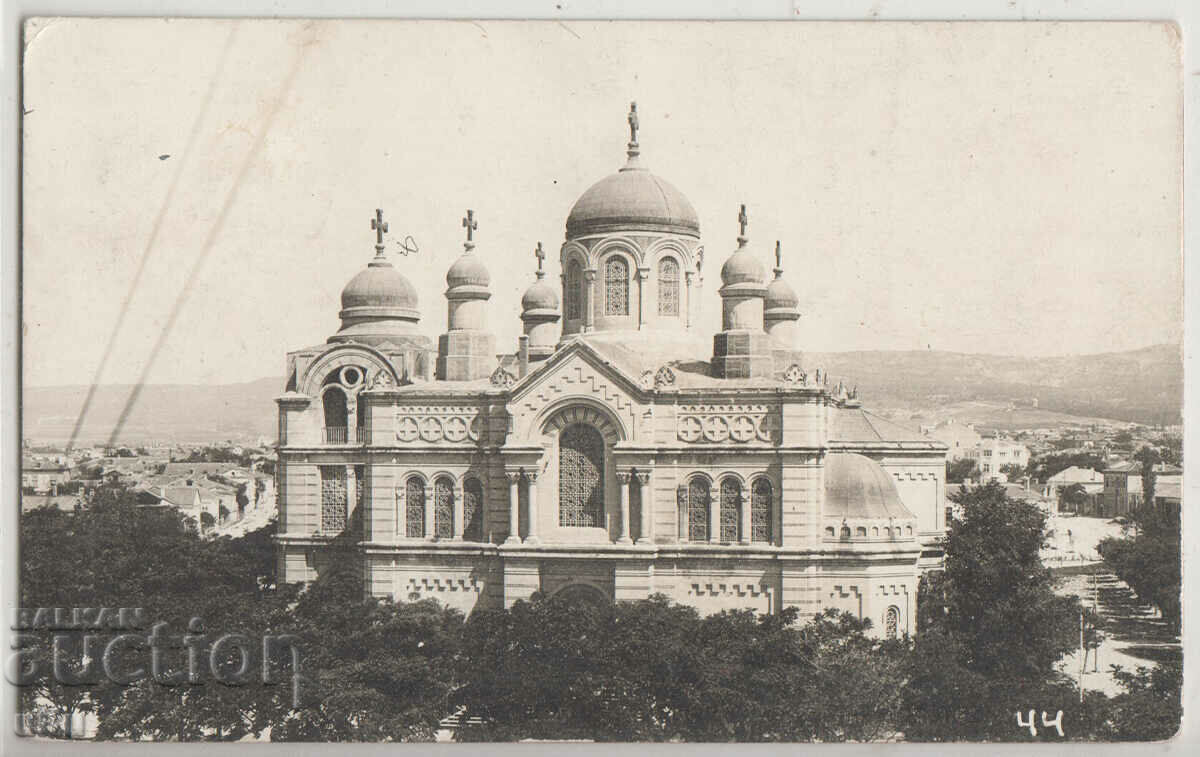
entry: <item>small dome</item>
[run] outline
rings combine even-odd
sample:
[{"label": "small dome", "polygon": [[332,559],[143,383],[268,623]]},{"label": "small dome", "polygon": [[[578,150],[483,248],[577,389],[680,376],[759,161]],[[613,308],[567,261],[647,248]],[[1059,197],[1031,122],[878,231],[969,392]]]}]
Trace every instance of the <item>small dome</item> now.
[{"label": "small dome", "polygon": [[417,291],[410,282],[385,259],[377,257],[367,267],[352,278],[341,293],[341,306],[343,310],[351,310],[357,308],[397,308],[414,311],[418,309],[418,298]]},{"label": "small dome", "polygon": [[761,261],[744,246],[740,246],[721,267],[721,278],[724,285],[731,285],[747,283],[762,284],[765,277],[765,268]]},{"label": "small dome", "polygon": [[526,290],[521,302],[523,311],[542,310],[559,310],[559,295],[555,288],[546,282],[544,278],[540,277]]},{"label": "small dome", "polygon": [[768,286],[764,305],[765,309],[796,309],[799,304],[799,299],[794,290],[781,276],[777,276]]},{"label": "small dome", "polygon": [[471,286],[488,287],[490,283],[490,275],[479,256],[472,252],[466,252],[451,266],[446,275],[446,280],[449,287]]},{"label": "small dome", "polygon": [[861,454],[836,452],[828,455],[825,462],[825,497],[823,512],[824,517],[833,517],[914,519],[915,517],[902,503],[893,479],[877,462]]},{"label": "small dome", "polygon": [[687,198],[671,184],[637,165],[634,157],[628,165],[617,173],[600,180],[583,193],[570,212],[566,224],[568,238],[589,234],[625,230],[646,230],[699,236],[699,223],[697,213]]}]

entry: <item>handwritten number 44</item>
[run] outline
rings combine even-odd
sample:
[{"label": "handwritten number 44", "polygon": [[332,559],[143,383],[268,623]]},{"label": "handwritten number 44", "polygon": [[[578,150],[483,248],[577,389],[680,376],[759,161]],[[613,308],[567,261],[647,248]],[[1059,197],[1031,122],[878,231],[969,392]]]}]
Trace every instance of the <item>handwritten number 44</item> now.
[{"label": "handwritten number 44", "polygon": [[[1027,727],[1033,737],[1037,737],[1037,730],[1035,726],[1035,719],[1036,711],[1032,709],[1028,711],[1028,720],[1023,720],[1021,711],[1016,713],[1016,718],[1018,727]],[[1042,711],[1041,715],[1043,728],[1048,728],[1052,726],[1057,730],[1060,737],[1065,736],[1062,727],[1062,719],[1063,711],[1057,711],[1055,719],[1049,720],[1046,712]]]}]

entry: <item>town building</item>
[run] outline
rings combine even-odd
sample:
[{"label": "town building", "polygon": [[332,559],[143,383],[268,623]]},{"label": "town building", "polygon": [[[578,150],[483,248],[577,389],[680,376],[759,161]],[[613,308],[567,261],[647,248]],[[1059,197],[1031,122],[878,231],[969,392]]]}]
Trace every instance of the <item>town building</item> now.
[{"label": "town building", "polygon": [[61,456],[51,458],[39,457],[22,457],[21,486],[23,490],[29,490],[36,494],[56,494],[59,486],[72,480],[74,467],[71,461]]},{"label": "town building", "polygon": [[[942,563],[945,446],[866,411],[854,391],[802,360],[797,343],[800,298],[788,283],[778,242],[770,281],[763,260],[772,254],[750,243],[746,207],[738,214],[738,239],[717,273],[707,269],[698,216],[685,195],[644,166],[637,138],[637,112],[632,108],[626,166],[586,190],[567,216],[559,284],[548,281],[542,245],[536,246],[536,273],[520,304],[523,333],[514,349],[499,355],[491,329],[489,254],[477,247],[475,214],[466,212],[464,252],[446,272],[447,329],[435,342],[421,330],[417,290],[384,254],[382,212],[372,220],[377,254],[341,291],[341,327],[326,343],[288,353],[286,390],[278,399],[278,564],[282,581],[311,581],[329,564],[333,539],[351,536],[371,595],[406,600],[431,597],[461,609],[504,607],[539,592],[582,601],[632,600],[658,593],[708,612],[737,607],[773,612],[795,606],[805,613],[831,607],[871,619],[878,634],[914,633],[918,578]],[[695,318],[709,275],[715,280],[724,313],[720,333],[700,333]]]},{"label": "town building", "polygon": [[966,457],[976,461],[982,482],[993,481],[1000,481],[1004,482],[1008,480],[1002,469],[1006,466],[1013,465],[1023,468],[1027,467],[1030,458],[1028,448],[1023,444],[996,436],[983,438],[972,448],[967,451]]},{"label": "town building", "polygon": [[[1144,499],[1141,462],[1133,461],[1121,461],[1108,466],[1103,470],[1104,486],[1097,500],[1097,516],[1112,517],[1127,515],[1141,506]],[[1182,472],[1180,468],[1160,463],[1155,466],[1155,501],[1159,501],[1160,495],[1165,495],[1164,503],[1178,506],[1170,501],[1172,494],[1177,495],[1181,492]]]},{"label": "town building", "polygon": [[947,456],[951,461],[969,457],[971,452],[983,441],[983,437],[976,431],[973,423],[963,423],[950,419],[924,430],[927,436],[946,445],[948,450]]},{"label": "town building", "polygon": [[1048,478],[1043,486],[1043,494],[1056,500],[1060,497],[1063,490],[1077,484],[1083,487],[1084,492],[1089,495],[1098,495],[1104,490],[1104,476],[1101,472],[1077,466],[1071,466]]}]

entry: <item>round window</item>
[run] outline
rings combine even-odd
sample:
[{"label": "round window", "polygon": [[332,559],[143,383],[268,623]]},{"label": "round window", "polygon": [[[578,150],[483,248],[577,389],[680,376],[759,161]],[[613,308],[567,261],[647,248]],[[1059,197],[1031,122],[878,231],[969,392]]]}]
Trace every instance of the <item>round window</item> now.
[{"label": "round window", "polygon": [[357,386],[363,381],[363,372],[358,367],[352,366],[345,366],[340,373],[340,379],[342,384],[352,388]]}]

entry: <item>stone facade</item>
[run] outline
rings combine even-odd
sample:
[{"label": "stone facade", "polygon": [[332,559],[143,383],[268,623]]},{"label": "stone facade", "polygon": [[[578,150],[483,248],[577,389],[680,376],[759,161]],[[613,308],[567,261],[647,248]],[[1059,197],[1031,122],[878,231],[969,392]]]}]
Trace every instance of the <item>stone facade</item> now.
[{"label": "stone facade", "polygon": [[[431,597],[462,610],[506,606],[539,592],[595,601],[632,600],[659,593],[706,612],[745,607],[770,613],[794,606],[806,614],[834,606],[871,619],[878,633],[913,633],[918,577],[941,562],[945,446],[866,413],[853,394],[801,368],[795,352],[772,345],[764,327],[762,272],[747,245],[744,209],[738,248],[723,271],[726,325],[711,354],[690,324],[695,299],[701,291],[703,254],[696,217],[684,197],[640,167],[634,132],[627,168],[587,191],[572,212],[561,252],[563,320],[557,347],[528,330],[514,355],[487,357],[486,275],[471,248],[449,275],[451,304],[448,334],[479,341],[460,349],[444,337],[437,349],[414,333],[400,341],[391,330],[373,338],[369,322],[355,321],[356,337],[289,354],[288,391],[279,398],[278,554],[283,581],[311,581],[334,558],[328,546],[345,523],[362,523],[355,549],[369,594],[404,600]],[[527,324],[556,325],[557,298],[544,291],[539,244],[539,278],[525,300]],[[416,310],[415,294],[398,285],[380,294],[396,312]],[[453,369],[455,353],[469,354],[469,367]],[[746,370],[729,368],[745,355]],[[359,314],[372,303],[353,301]]]}]

